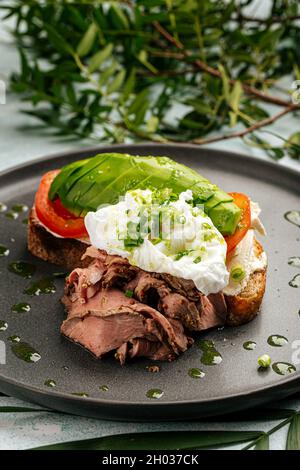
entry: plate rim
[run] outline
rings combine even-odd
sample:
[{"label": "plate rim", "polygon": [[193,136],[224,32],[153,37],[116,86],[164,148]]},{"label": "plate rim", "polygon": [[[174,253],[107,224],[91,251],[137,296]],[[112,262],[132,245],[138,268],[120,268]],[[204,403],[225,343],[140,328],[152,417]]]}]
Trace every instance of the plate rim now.
[{"label": "plate rim", "polygon": [[122,144],[101,145],[83,147],[78,150],[70,150],[54,152],[49,154],[41,155],[27,162],[23,162],[9,167],[0,171],[0,178],[6,175],[28,167],[40,164],[49,160],[53,160],[74,155],[76,157],[83,153],[89,152],[94,153],[94,152],[103,153],[109,152],[109,149],[120,149],[127,148],[136,149],[142,147],[151,149],[152,148],[161,147],[175,149],[179,148],[192,150],[196,150],[200,152],[204,151],[213,154],[223,154],[229,158],[232,157],[236,159],[241,157],[246,162],[252,162],[253,160],[258,164],[271,169],[279,169],[291,176],[300,176],[300,167],[299,170],[281,165],[281,167],[277,161],[266,160],[254,155],[252,156],[241,153],[235,151],[225,150],[203,146],[199,146],[195,144],[171,143],[140,142],[142,143]]},{"label": "plate rim", "polygon": [[[45,390],[41,387],[30,385],[17,380],[6,377],[0,373],[0,389],[6,385],[16,392],[16,396],[27,398],[32,401],[27,394],[34,394],[37,398],[36,403],[43,404],[44,399],[63,400],[72,407],[80,408],[82,404],[94,406],[112,408],[119,410],[124,408],[130,412],[135,411],[139,412],[143,409],[160,409],[167,408],[172,417],[174,407],[191,407],[193,417],[195,412],[195,408],[207,405],[211,408],[215,407],[216,411],[206,413],[200,412],[201,417],[221,414],[217,411],[219,402],[223,404],[240,401],[247,398],[258,399],[261,403],[272,400],[270,398],[263,400],[262,394],[267,393],[278,392],[282,397],[287,396],[295,392],[297,387],[300,391],[300,370],[288,377],[279,379],[278,383],[262,386],[253,390],[234,393],[230,395],[201,399],[201,397],[193,399],[167,401],[167,400],[140,401],[136,403],[132,402],[92,397],[73,396],[66,392],[54,390]],[[216,148],[200,147],[193,144],[186,144],[141,142],[132,144],[117,144],[89,146],[74,150],[61,151],[38,157],[7,168],[0,171],[0,179],[24,169],[28,169],[48,162],[70,157],[77,158],[86,153],[97,154],[95,153],[114,151],[137,150],[143,148],[151,153],[151,149],[160,148],[168,150],[186,149],[216,156],[224,156],[226,160],[235,159],[243,159],[245,163],[255,163],[266,168],[279,171],[293,178],[300,178],[300,170],[280,165],[276,162],[265,160],[258,157]],[[111,417],[108,419],[124,419],[124,413],[120,413],[120,418]],[[254,406],[245,404],[240,409]],[[159,420],[168,419],[161,416]],[[173,419],[184,419],[183,417]],[[50,407],[55,408],[55,404]],[[295,390],[291,389],[295,386]]]}]

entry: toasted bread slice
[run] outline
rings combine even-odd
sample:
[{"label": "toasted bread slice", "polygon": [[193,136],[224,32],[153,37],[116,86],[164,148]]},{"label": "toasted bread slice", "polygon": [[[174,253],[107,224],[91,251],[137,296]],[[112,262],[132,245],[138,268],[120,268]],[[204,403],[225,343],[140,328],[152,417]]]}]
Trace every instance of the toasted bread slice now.
[{"label": "toasted bread slice", "polygon": [[53,235],[42,226],[37,218],[34,207],[32,208],[30,214],[28,224],[28,248],[31,253],[45,261],[58,265],[63,266],[71,270],[77,267],[85,267],[89,265],[92,259],[87,257],[83,260],[80,260],[88,245],[81,241],[75,239],[65,238],[60,238]]},{"label": "toasted bread slice", "polygon": [[[33,255],[51,263],[66,267],[71,270],[77,267],[85,267],[89,265],[92,260],[87,256],[83,261],[81,258],[87,248],[87,244],[79,240],[55,237],[41,225],[36,216],[34,207],[30,214],[28,226],[28,246],[29,250]],[[264,295],[266,282],[266,269],[264,270],[255,272],[250,276],[249,281],[246,287],[239,295],[233,296],[225,296],[229,311],[227,324],[237,326],[248,322],[254,318],[258,312]],[[256,239],[255,244],[256,255],[258,256],[263,252],[263,248]]]},{"label": "toasted bread slice", "polygon": [[[247,284],[247,285],[243,291],[237,295],[233,296],[225,296],[228,307],[229,314],[227,318],[227,324],[234,326],[240,325],[249,322],[257,315],[264,295],[266,284],[266,267],[264,270],[256,271],[252,273]],[[255,254],[258,258],[263,253],[263,249],[260,243],[255,239]]]}]

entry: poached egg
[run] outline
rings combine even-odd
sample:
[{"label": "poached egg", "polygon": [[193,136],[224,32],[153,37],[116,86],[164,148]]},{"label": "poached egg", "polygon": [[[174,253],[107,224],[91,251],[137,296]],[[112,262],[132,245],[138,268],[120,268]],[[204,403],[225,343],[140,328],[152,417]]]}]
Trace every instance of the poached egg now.
[{"label": "poached egg", "polygon": [[227,246],[223,237],[213,224],[211,220],[200,207],[193,207],[193,194],[191,190],[183,191],[177,199],[162,199],[158,205],[155,191],[147,190],[129,190],[117,204],[101,207],[95,212],[89,212],[85,217],[85,224],[92,245],[111,254],[127,258],[132,265],[149,272],[166,273],[189,280],[192,280],[199,291],[206,295],[222,291],[229,283],[229,274],[226,264],[226,256]]}]

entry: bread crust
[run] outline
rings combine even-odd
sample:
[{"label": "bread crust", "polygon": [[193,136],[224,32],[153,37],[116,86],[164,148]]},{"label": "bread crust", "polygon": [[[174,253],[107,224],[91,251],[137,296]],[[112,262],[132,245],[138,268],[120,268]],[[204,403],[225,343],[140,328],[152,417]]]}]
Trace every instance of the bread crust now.
[{"label": "bread crust", "polygon": [[[234,296],[225,296],[229,313],[227,319],[227,324],[233,326],[241,325],[250,321],[258,314],[266,288],[266,281],[267,269],[265,269],[253,272],[250,277],[246,287],[242,292]],[[260,243],[256,239],[254,240],[255,246],[255,253],[258,257],[263,253],[263,249]]]},{"label": "bread crust", "polygon": [[75,239],[65,238],[59,238],[54,236],[42,226],[37,218],[34,207],[32,208],[29,216],[27,238],[29,251],[35,256],[40,258],[45,261],[58,265],[63,266],[71,270],[77,267],[85,267],[89,265],[91,261],[91,258],[87,257],[82,261],[81,258],[85,251],[88,245],[85,243]]},{"label": "bread crust", "polygon": [[[83,260],[81,259],[87,247],[86,243],[73,239],[55,237],[41,225],[36,216],[35,209],[31,209],[28,225],[28,249],[34,255],[48,262],[65,267],[71,270],[75,268],[88,266],[92,260],[89,256]],[[247,286],[240,294],[233,296],[225,296],[226,301],[228,308],[227,324],[233,326],[241,325],[250,321],[257,315],[264,295],[266,283],[266,269],[251,274]],[[256,255],[258,256],[264,251],[261,245],[255,238],[255,247]]]}]

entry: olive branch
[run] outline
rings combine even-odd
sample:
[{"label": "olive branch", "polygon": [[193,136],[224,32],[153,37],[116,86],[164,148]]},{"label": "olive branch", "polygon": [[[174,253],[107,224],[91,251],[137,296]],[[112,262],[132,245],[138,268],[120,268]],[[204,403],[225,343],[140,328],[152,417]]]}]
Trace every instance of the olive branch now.
[{"label": "olive branch", "polygon": [[[253,1],[173,0],[152,0],[102,1],[98,2],[26,1],[15,0],[6,5],[0,5],[6,16],[14,21],[13,35],[20,54],[20,71],[12,75],[10,88],[32,104],[32,109],[26,110],[27,114],[40,120],[48,133],[51,128],[56,135],[64,139],[91,138],[101,142],[126,142],[130,140],[149,140],[163,142],[190,142],[201,145],[240,137],[245,143],[262,148],[273,158],[277,159],[287,154],[294,158],[300,158],[300,133],[275,136],[283,144],[275,146],[259,135],[271,133],[265,128],[289,114],[299,115],[300,103],[292,101],[292,89],[286,89],[282,83],[284,77],[295,83],[299,78],[300,5],[296,0],[272,0],[272,7],[268,17],[260,18],[246,14]],[[265,104],[282,108],[269,114]]]}]

